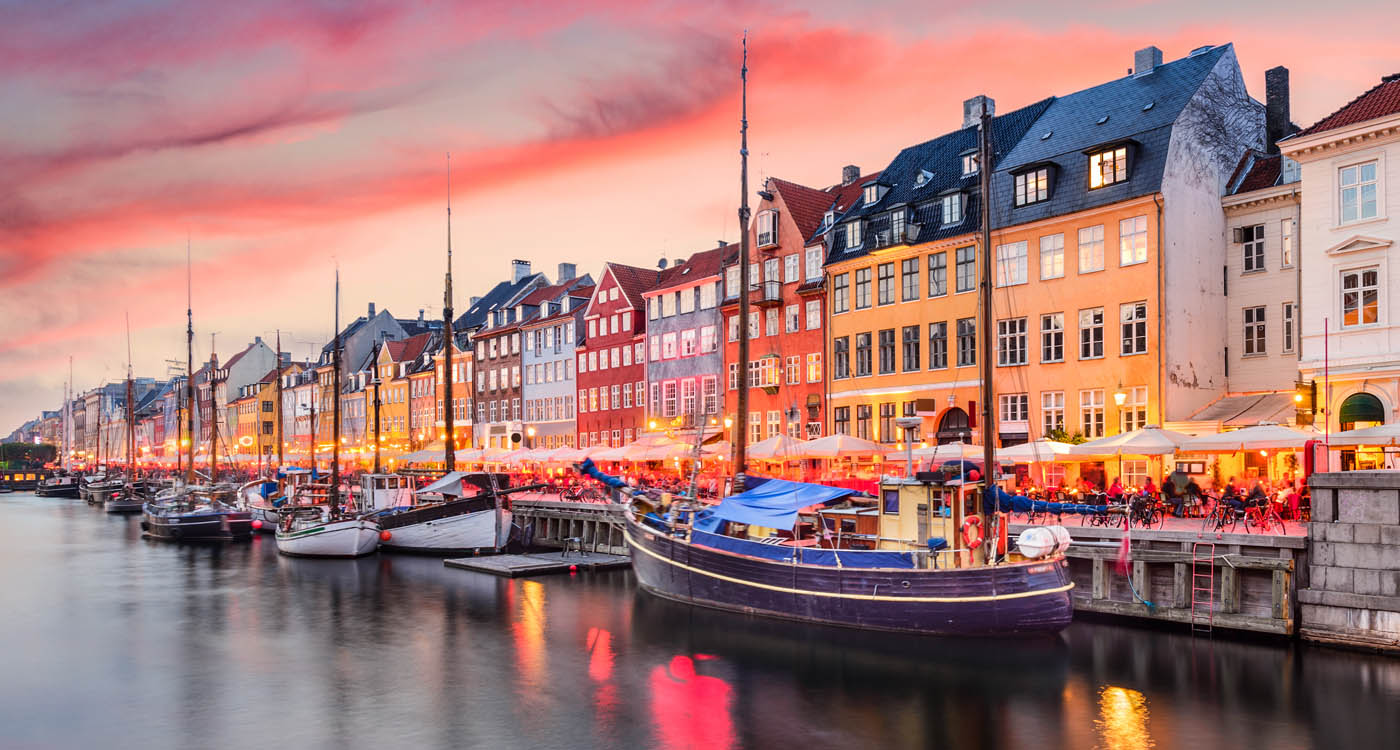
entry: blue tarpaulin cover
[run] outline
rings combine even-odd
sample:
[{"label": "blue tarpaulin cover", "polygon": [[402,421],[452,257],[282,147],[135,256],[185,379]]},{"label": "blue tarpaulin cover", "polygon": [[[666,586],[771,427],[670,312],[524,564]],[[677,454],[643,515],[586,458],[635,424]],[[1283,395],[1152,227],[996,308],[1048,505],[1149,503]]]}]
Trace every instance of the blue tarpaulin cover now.
[{"label": "blue tarpaulin cover", "polygon": [[694,530],[692,534],[692,542],[699,545],[778,562],[836,567],[913,569],[914,565],[913,556],[910,552],[843,550],[798,547],[770,544]]},{"label": "blue tarpaulin cover", "polygon": [[[785,530],[793,529],[798,511],[804,508],[827,503],[855,494],[854,490],[836,487],[777,479],[768,479],[757,486],[738,494],[728,496],[717,505],[703,511],[701,515],[711,518]],[[702,527],[698,517],[696,527]]]},{"label": "blue tarpaulin cover", "polygon": [[1046,513],[1094,514],[1107,512],[1108,506],[1033,500],[1024,496],[1013,496],[998,486],[993,486],[992,491],[984,494],[983,509],[987,514],[998,510],[1009,513],[1025,513],[1031,511]]}]

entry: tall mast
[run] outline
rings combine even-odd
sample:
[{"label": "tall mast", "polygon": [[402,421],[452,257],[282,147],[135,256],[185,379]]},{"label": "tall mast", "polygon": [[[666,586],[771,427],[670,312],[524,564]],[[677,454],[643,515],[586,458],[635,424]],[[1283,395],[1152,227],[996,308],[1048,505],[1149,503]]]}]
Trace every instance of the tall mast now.
[{"label": "tall mast", "polygon": [[105,386],[100,384],[98,389],[96,431],[96,438],[95,461],[97,465],[102,465],[102,422],[103,400],[105,393]]},{"label": "tall mast", "polygon": [[279,471],[283,465],[283,443],[284,439],[283,426],[283,378],[282,351],[280,345],[280,328],[276,333],[277,355],[276,373],[276,431],[277,463]]},{"label": "tall mast", "polygon": [[380,383],[378,361],[378,355],[381,350],[382,345],[375,347],[372,369],[372,375],[374,407],[373,419],[374,439],[374,474],[381,474],[381,432],[380,409],[381,404],[380,393]]},{"label": "tall mast", "polygon": [[984,485],[986,492],[991,490],[998,472],[995,462],[995,444],[996,430],[994,404],[992,348],[992,266],[994,261],[991,244],[991,178],[993,151],[991,128],[992,114],[988,101],[983,99],[979,126],[979,182],[983,260],[980,296],[982,312],[981,329],[981,363],[984,464]]},{"label": "tall mast", "polygon": [[339,499],[338,495],[340,479],[339,452],[341,422],[340,395],[340,353],[341,343],[339,323],[339,307],[340,291],[338,266],[335,277],[335,313],[334,318],[335,330],[332,357],[333,421],[331,483],[331,516],[336,516],[339,511]]},{"label": "tall mast", "polygon": [[[444,390],[443,404],[445,435],[445,469],[452,472],[455,468],[455,431],[453,401],[453,350],[454,346],[453,321],[452,259],[451,238],[451,168],[449,151],[447,158],[447,264],[445,280],[444,303],[444,366],[443,370]],[[376,471],[378,471],[378,415],[376,411]],[[378,402],[378,390],[376,384],[376,409]]]},{"label": "tall mast", "polygon": [[[748,227],[750,211],[748,203],[747,182],[747,114],[746,103],[747,81],[747,34],[745,30],[743,41],[743,56],[741,68],[741,201],[738,213],[740,236],[740,276],[738,364],[738,388],[735,425],[735,479],[733,488],[736,493],[743,491],[747,466],[749,396],[748,392],[750,291],[749,279],[750,269]],[[704,427],[697,425],[697,430]]]},{"label": "tall mast", "polygon": [[211,357],[209,363],[210,407],[210,457],[209,461],[210,481],[216,481],[217,473],[218,424],[218,418],[216,394],[218,380],[217,376],[218,364],[217,355],[215,351],[215,341],[216,333],[211,333]]},{"label": "tall mast", "polygon": [[128,354],[128,365],[126,387],[127,456],[128,476],[128,482],[135,479],[135,437],[134,390],[129,315],[129,310],[126,314],[126,327]]},{"label": "tall mast", "polygon": [[187,361],[186,408],[190,410],[186,421],[189,435],[189,446],[188,463],[185,473],[186,486],[192,485],[194,481],[194,449],[195,445],[194,428],[194,411],[196,407],[193,378],[193,340],[192,311],[192,278],[190,254],[190,242],[187,236]]}]

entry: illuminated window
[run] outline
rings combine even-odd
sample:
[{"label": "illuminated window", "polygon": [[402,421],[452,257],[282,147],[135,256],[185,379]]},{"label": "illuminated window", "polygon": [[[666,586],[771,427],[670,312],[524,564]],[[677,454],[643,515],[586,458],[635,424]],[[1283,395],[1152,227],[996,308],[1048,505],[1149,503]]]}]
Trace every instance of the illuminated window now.
[{"label": "illuminated window", "polygon": [[1378,322],[1378,269],[1373,267],[1342,272],[1342,297],[1343,327],[1349,327],[1372,324]]},{"label": "illuminated window", "polygon": [[1108,150],[1089,155],[1089,186],[1091,190],[1127,180],[1127,148],[1121,146]]},{"label": "illuminated window", "polygon": [[1015,175],[1014,182],[1014,200],[1016,206],[1023,206],[1045,201],[1049,196],[1049,167],[1042,167],[1030,171]]}]

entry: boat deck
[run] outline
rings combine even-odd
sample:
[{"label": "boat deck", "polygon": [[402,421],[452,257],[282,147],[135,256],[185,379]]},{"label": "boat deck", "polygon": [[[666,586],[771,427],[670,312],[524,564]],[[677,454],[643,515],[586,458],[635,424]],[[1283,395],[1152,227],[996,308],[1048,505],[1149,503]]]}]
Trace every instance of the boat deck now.
[{"label": "boat deck", "polygon": [[599,570],[626,567],[631,564],[628,556],[585,551],[581,552],[575,551],[560,551],[448,559],[443,561],[446,566],[512,578],[568,572],[572,570]]}]

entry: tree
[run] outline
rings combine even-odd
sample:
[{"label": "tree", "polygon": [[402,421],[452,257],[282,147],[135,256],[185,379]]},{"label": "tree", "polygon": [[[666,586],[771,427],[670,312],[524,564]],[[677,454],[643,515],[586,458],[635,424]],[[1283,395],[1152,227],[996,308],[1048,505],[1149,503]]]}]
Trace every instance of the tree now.
[{"label": "tree", "polygon": [[22,469],[37,468],[56,459],[57,455],[57,447],[50,444],[35,444],[20,442],[0,443],[0,465],[8,469]]}]

